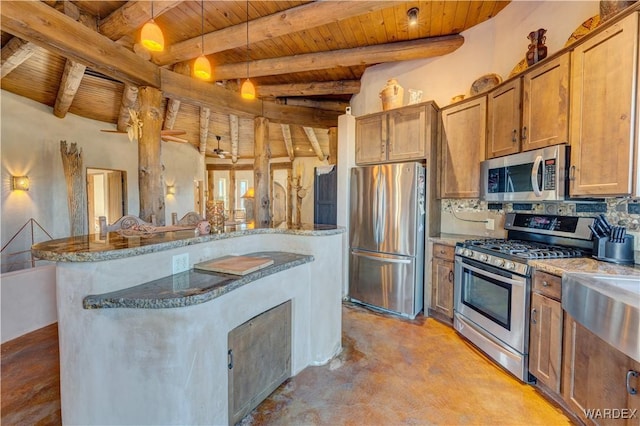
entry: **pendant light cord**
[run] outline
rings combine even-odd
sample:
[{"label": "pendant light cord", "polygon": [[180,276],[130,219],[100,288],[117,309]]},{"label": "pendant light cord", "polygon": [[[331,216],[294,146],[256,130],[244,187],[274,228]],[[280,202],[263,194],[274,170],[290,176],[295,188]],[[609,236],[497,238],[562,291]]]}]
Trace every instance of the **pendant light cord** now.
[{"label": "pendant light cord", "polygon": [[249,79],[249,64],[250,60],[249,45],[249,0],[247,0],[246,5],[246,15],[247,25],[246,30],[247,50],[247,79]]},{"label": "pendant light cord", "polygon": [[201,0],[201,47],[202,55],[204,55],[204,0]]}]

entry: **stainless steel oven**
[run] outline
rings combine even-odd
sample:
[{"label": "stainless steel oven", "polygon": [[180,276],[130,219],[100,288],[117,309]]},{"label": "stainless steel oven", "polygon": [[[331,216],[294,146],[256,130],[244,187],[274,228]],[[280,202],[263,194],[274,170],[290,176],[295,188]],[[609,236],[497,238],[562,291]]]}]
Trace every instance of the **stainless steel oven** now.
[{"label": "stainless steel oven", "polygon": [[587,256],[592,246],[590,227],[594,218],[516,213],[508,213],[505,219],[505,227],[508,231],[507,239],[488,239],[468,240],[457,245],[455,251],[454,312],[454,326],[456,330],[507,370],[523,381],[529,381],[528,362],[530,291],[531,272],[527,259],[543,259]]},{"label": "stainless steel oven", "polygon": [[455,302],[454,325],[457,331],[463,335],[506,369],[523,381],[527,380],[528,360],[528,322],[526,317],[529,307],[530,278],[460,256],[456,256],[455,265]]}]

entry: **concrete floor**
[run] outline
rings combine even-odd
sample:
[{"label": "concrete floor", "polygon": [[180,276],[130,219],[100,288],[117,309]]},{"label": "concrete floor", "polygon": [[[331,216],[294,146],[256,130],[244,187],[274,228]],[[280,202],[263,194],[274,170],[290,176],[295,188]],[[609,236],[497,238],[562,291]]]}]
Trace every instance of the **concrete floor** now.
[{"label": "concrete floor", "polygon": [[[540,395],[534,387],[522,383],[497,367],[457,335],[451,328],[431,319],[420,317],[412,321],[373,312],[347,303],[343,309],[343,352],[326,365],[308,368],[284,383],[266,400],[242,420],[241,425],[557,425],[571,424],[569,419]],[[28,424],[51,425],[60,424],[60,409],[57,331],[54,324],[2,345],[2,366],[1,423],[8,425]]]},{"label": "concrete floor", "polygon": [[563,413],[540,395],[533,386],[524,384],[495,365],[448,327],[430,318],[418,317],[414,322],[376,313],[354,305],[346,305],[343,309],[343,352],[327,365],[308,368],[284,383],[266,400],[242,420],[241,425],[499,425],[566,425],[572,423]]}]

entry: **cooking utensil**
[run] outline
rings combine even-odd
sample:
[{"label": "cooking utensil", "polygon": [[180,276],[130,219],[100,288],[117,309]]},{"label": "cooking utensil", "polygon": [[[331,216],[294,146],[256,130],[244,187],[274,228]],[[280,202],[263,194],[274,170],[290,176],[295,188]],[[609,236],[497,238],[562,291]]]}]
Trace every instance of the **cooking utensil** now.
[{"label": "cooking utensil", "polygon": [[592,233],[595,238],[601,238],[603,237],[597,229],[595,229],[595,227],[591,225],[588,225],[588,226]]},{"label": "cooking utensil", "polygon": [[611,231],[612,225],[609,223],[604,214],[600,214],[599,217],[600,222],[602,223],[606,231],[609,232]]}]

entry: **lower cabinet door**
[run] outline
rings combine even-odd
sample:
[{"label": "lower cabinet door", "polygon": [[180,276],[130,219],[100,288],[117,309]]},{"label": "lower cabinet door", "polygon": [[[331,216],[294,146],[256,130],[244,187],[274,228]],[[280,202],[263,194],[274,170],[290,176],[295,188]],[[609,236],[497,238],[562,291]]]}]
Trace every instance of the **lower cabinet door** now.
[{"label": "lower cabinet door", "polygon": [[547,387],[559,394],[560,392],[562,345],[563,320],[561,303],[537,293],[533,293],[531,303],[530,326],[529,361],[529,370],[537,379]]},{"label": "lower cabinet door", "polygon": [[432,262],[432,297],[431,308],[435,311],[440,313],[452,320],[453,318],[454,278],[453,274],[454,266],[453,262],[446,260],[434,258]]}]

